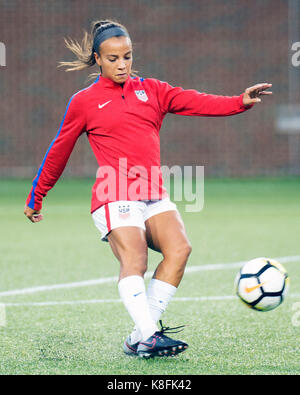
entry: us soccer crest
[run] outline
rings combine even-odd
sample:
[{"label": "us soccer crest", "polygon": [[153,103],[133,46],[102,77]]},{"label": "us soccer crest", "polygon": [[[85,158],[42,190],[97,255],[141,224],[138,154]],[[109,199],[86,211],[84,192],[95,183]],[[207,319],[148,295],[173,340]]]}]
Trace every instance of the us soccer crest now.
[{"label": "us soccer crest", "polygon": [[119,216],[121,219],[125,219],[129,217],[130,215],[130,206],[128,205],[119,205]]},{"label": "us soccer crest", "polygon": [[145,91],[146,90],[136,90],[135,93],[138,99],[144,102],[146,102],[148,99],[148,97]]}]

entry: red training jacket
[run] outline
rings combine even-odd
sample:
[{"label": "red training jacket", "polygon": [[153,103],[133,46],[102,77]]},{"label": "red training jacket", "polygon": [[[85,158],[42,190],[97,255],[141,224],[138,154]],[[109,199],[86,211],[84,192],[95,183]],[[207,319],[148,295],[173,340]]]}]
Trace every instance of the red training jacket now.
[{"label": "red training jacket", "polygon": [[230,97],[201,93],[195,90],[186,90],[152,78],[128,77],[123,86],[99,75],[95,82],[88,87],[74,94],[70,99],[58,131],[48,149],[36,176],[33,181],[31,190],[26,201],[27,206],[36,210],[41,210],[43,199],[59,178],[63,171],[70,155],[78,138],[82,133],[86,133],[98,163],[99,167],[96,180],[92,190],[91,213],[102,205],[112,201],[123,200],[137,200],[160,199],[167,195],[163,183],[160,167],[160,141],[159,132],[164,118],[167,113],[171,113],[189,116],[228,116],[238,114],[252,107],[243,105],[243,95]]}]

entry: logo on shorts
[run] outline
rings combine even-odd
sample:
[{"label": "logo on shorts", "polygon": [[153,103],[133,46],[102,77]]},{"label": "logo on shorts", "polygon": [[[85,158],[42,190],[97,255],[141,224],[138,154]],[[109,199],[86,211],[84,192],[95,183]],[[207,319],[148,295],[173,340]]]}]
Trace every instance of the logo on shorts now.
[{"label": "logo on shorts", "polygon": [[136,90],[135,93],[138,99],[144,102],[148,101],[148,97],[145,91],[143,90]]},{"label": "logo on shorts", "polygon": [[127,219],[130,215],[130,206],[128,205],[119,205],[119,217],[122,219]]}]

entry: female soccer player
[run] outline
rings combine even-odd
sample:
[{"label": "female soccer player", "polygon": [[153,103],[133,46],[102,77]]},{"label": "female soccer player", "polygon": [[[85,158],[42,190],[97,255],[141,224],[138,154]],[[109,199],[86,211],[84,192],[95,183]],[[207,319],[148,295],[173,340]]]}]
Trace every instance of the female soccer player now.
[{"label": "female soccer player", "polygon": [[[159,132],[164,116],[168,113],[195,116],[228,116],[243,112],[262,100],[260,96],[272,93],[265,90],[272,84],[263,83],[250,87],[241,95],[232,97],[212,95],[175,87],[153,78],[142,79],[132,71],[132,45],[128,32],[124,26],[111,20],[92,22],[91,34],[85,33],[82,43],[65,40],[68,48],[77,56],[77,61],[60,63],[69,67],[66,71],[83,69],[97,64],[100,68],[100,73],[92,85],[74,94],[70,99],[58,131],[45,156],[34,180],[23,212],[34,223],[42,220],[42,200],[60,177],[77,140],[82,133],[86,133],[99,165],[96,182],[93,186],[91,212],[96,226],[101,233],[102,240],[107,241],[120,264],[120,273],[118,287],[121,298],[135,324],[135,328],[125,341],[123,348],[125,353],[146,358],[156,356],[173,356],[185,350],[189,345],[164,335],[167,328],[158,329],[157,324],[181,281],[191,249],[182,220],[174,203],[170,201],[163,184],[160,166],[160,149]],[[148,247],[162,253],[162,260],[157,267],[146,294],[144,276],[147,269],[147,255]]]}]

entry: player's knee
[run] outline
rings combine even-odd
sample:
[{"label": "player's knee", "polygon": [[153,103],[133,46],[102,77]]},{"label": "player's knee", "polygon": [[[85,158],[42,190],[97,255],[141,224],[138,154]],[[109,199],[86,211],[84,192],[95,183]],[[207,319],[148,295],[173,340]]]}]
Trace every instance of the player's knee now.
[{"label": "player's knee", "polygon": [[184,251],[186,257],[186,261],[188,259],[192,251],[192,247],[190,243],[188,241],[185,246]]},{"label": "player's knee", "polygon": [[184,242],[179,244],[173,250],[168,253],[168,257],[173,261],[175,261],[179,264],[183,266],[185,266],[186,263],[191,253],[192,249],[191,244],[187,241]]},{"label": "player's knee", "polygon": [[185,242],[180,244],[176,250],[176,253],[178,257],[182,262],[186,262],[191,254],[192,248],[189,242],[187,241]]}]

